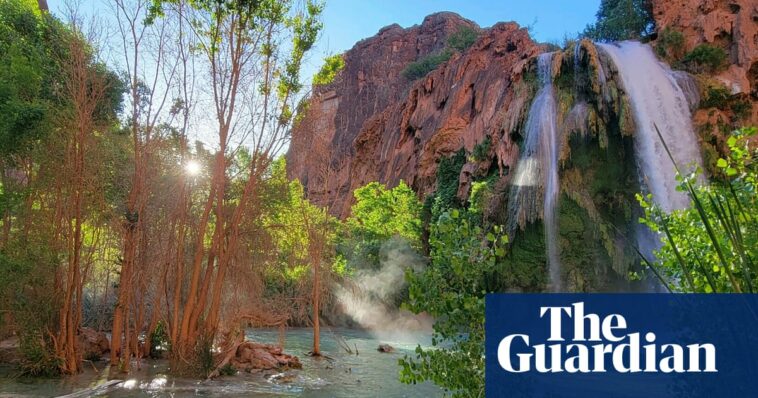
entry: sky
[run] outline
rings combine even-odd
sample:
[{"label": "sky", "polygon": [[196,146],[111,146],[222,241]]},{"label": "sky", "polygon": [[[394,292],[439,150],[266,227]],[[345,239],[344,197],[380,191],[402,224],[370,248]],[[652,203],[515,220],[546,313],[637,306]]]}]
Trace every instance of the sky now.
[{"label": "sky", "polygon": [[[422,22],[425,16],[439,11],[451,11],[471,20],[483,27],[488,27],[498,22],[514,21],[523,26],[531,26],[534,39],[541,42],[551,41],[560,43],[565,35],[573,35],[582,30],[589,23],[593,22],[601,0],[325,0],[326,4],[323,16],[324,28],[318,43],[304,66],[303,75],[309,78],[317,71],[326,55],[344,52],[352,47],[357,41],[375,35],[382,27],[396,23],[406,28]],[[109,8],[103,4],[110,0],[81,0],[80,7],[88,14],[94,13],[101,14]],[[48,0],[53,12],[60,13],[63,8],[64,0]]]},{"label": "sky", "polygon": [[561,42],[566,34],[572,36],[584,29],[586,25],[593,22],[601,0],[326,0],[326,6],[323,17],[324,27],[320,41],[304,70],[304,75],[311,75],[320,65],[322,58],[326,55],[342,52],[350,48],[359,40],[375,35],[382,27],[395,23],[405,27],[421,23],[426,15],[441,11],[451,11],[471,20],[483,27],[489,27],[498,22],[514,21],[523,26],[532,26],[532,32],[535,40],[542,42],[550,41]]},{"label": "sky", "polygon": [[[323,0],[326,4],[322,17],[324,25],[319,41],[304,61],[302,72],[302,82],[309,82],[321,66],[325,56],[343,52],[351,48],[358,41],[375,35],[383,27],[396,23],[403,27],[409,27],[421,23],[425,16],[436,12],[451,11],[475,22],[482,27],[489,27],[498,22],[514,21],[525,27],[530,27],[534,39],[539,42],[552,42],[561,43],[565,35],[574,36],[593,21],[601,0]],[[107,20],[114,17],[110,0],[47,0],[52,12],[60,16],[66,15],[65,4],[73,2],[78,5],[78,13],[88,19],[93,16],[106,26],[106,30],[115,29],[115,22]],[[215,141],[204,139],[207,131],[212,131],[213,127],[203,125],[195,128],[206,133],[197,133],[197,138],[208,143]],[[109,53],[106,57],[106,63],[121,62],[121,56],[116,53]]]}]

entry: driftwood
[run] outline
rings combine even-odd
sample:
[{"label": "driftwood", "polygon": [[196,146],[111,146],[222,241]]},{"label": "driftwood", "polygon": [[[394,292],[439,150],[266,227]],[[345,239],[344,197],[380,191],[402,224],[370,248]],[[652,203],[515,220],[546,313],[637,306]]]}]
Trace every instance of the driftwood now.
[{"label": "driftwood", "polygon": [[57,397],[60,398],[72,398],[89,397],[93,396],[100,395],[115,387],[123,382],[123,380],[111,380],[96,386],[79,391],[69,394]]}]

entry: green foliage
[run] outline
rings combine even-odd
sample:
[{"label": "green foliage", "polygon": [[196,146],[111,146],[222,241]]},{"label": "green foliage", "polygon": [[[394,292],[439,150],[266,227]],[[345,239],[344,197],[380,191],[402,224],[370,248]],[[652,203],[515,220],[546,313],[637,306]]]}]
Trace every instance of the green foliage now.
[{"label": "green foliage", "polygon": [[415,80],[423,77],[443,63],[448,61],[453,56],[453,51],[449,49],[445,49],[438,53],[434,54],[430,54],[417,61],[413,62],[406,66],[402,73],[405,78],[409,80]]},{"label": "green foliage", "polygon": [[726,87],[722,86],[709,86],[705,91],[704,97],[701,101],[700,106],[702,108],[709,108],[714,107],[723,110],[727,109],[731,95],[729,91]]},{"label": "green foliage", "polygon": [[324,63],[318,72],[313,76],[313,86],[325,85],[331,83],[339,72],[345,67],[345,62],[342,54],[336,54],[324,58]]},{"label": "green foliage", "polygon": [[638,195],[638,199],[646,214],[640,221],[655,231],[663,234],[663,247],[656,253],[658,260],[655,268],[673,289],[688,292],[755,292],[758,282],[758,217],[758,194],[758,150],[749,146],[748,139],[756,133],[755,128],[738,130],[727,142],[731,152],[727,158],[718,160],[717,165],[722,171],[724,179],[705,186],[696,185],[695,175],[680,176],[680,188],[692,199],[692,208],[666,213],[653,204],[651,197]]},{"label": "green foliage", "polygon": [[471,46],[477,40],[479,33],[476,29],[469,27],[462,26],[448,37],[446,43],[446,47],[442,50],[436,53],[429,54],[414,62],[407,65],[401,73],[407,79],[412,81],[423,77],[443,63],[448,61],[455,52],[463,52]]},{"label": "green foliage", "polygon": [[712,73],[720,71],[726,65],[727,57],[727,53],[722,48],[706,44],[701,44],[685,55],[682,61],[687,67],[687,69],[694,73]]},{"label": "green foliage", "polygon": [[151,332],[150,337],[150,347],[149,356],[152,358],[162,358],[164,352],[170,351],[170,345],[169,336],[166,327],[165,323],[163,321],[159,321],[155,329]]},{"label": "green foliage", "polygon": [[0,155],[7,155],[27,151],[32,143],[50,131],[50,111],[54,104],[52,91],[54,62],[49,55],[51,44],[47,39],[49,30],[57,28],[51,19],[48,23],[40,17],[36,8],[27,2],[7,0],[0,2]]},{"label": "green foliage", "polygon": [[[351,208],[351,215],[346,221],[347,236],[343,240],[345,256],[352,267],[373,267],[378,266],[379,249],[383,243],[394,236],[399,236],[407,240],[413,247],[418,248],[421,244],[421,226],[420,215],[422,206],[415,193],[405,182],[401,181],[395,188],[389,189],[377,182],[370,183],[354,191],[356,201]],[[359,260],[364,264],[358,266]]]},{"label": "green foliage", "polygon": [[485,137],[485,139],[475,145],[470,156],[471,160],[476,162],[486,160],[489,154],[491,147],[491,139],[489,135]]},{"label": "green foliage", "polygon": [[466,26],[461,26],[453,33],[447,38],[447,46],[459,52],[463,52],[476,42],[479,36],[479,32],[474,28]]},{"label": "green foliage", "polygon": [[654,21],[652,17],[652,6],[650,0],[602,0],[598,11],[596,15],[596,22],[586,27],[583,35],[594,40],[607,42],[634,39],[640,39],[651,34],[654,30]]},{"label": "green foliage", "polygon": [[489,284],[497,269],[497,260],[505,254],[507,238],[499,227],[486,231],[471,223],[464,211],[450,210],[442,213],[431,227],[429,242],[431,264],[421,272],[408,271],[409,296],[406,307],[416,313],[424,312],[436,318],[431,349],[417,347],[414,356],[406,356],[399,361],[401,368],[400,380],[405,383],[416,383],[430,381],[444,388],[455,397],[484,396],[484,298],[486,293],[491,292]]},{"label": "green foliage", "polygon": [[461,205],[457,195],[459,183],[460,173],[466,161],[465,151],[462,149],[452,156],[440,159],[436,174],[436,188],[435,195],[439,202],[439,207],[443,209],[447,208],[458,207]]},{"label": "green foliage", "polygon": [[0,308],[10,310],[12,314],[12,325],[0,325],[0,330],[7,328],[14,329],[18,332],[21,357],[20,369],[23,374],[34,376],[53,376],[59,373],[59,359],[55,354],[49,332],[55,327],[58,298],[54,295],[53,276],[55,271],[56,259],[52,251],[44,247],[29,246],[24,254],[14,249],[12,253],[0,252]]},{"label": "green foliage", "polygon": [[660,32],[656,41],[655,48],[657,55],[671,63],[678,61],[682,58],[685,43],[683,34],[668,27]]},{"label": "green foliage", "polygon": [[700,107],[704,109],[711,108],[715,108],[726,111],[731,111],[737,120],[743,120],[749,117],[752,106],[750,100],[740,95],[732,95],[726,87],[719,85],[706,87],[703,98],[700,103]]}]

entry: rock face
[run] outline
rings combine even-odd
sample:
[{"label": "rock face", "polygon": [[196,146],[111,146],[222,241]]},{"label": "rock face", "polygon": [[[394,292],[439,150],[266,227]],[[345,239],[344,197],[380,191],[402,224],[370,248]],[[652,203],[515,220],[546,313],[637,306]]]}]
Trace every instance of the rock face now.
[{"label": "rock face", "polygon": [[[706,43],[723,48],[730,56],[730,67],[716,77],[731,88],[734,93],[742,93],[751,95],[754,101],[758,100],[758,3],[754,0],[653,0],[653,12],[659,31],[667,27],[683,33],[685,38],[685,51],[689,51],[699,44]],[[755,113],[758,109],[754,106],[753,122],[758,121],[758,117]]]},{"label": "rock face", "polygon": [[[328,205],[334,215],[345,217],[349,214],[353,190],[371,181],[379,181],[392,187],[404,179],[420,196],[434,191],[437,162],[464,147],[470,151],[487,136],[491,136],[503,165],[508,168],[516,161],[518,152],[509,135],[522,120],[507,119],[505,115],[522,115],[519,110],[528,105],[529,98],[513,88],[530,58],[540,52],[540,47],[531,40],[526,30],[513,23],[502,23],[481,31],[478,40],[462,54],[455,53],[450,60],[421,79],[410,81],[401,74],[409,63],[444,49],[446,38],[464,26],[480,30],[474,23],[451,13],[440,13],[426,17],[421,25],[405,29],[395,25],[384,28],[374,37],[361,41],[344,55],[345,67],[332,84],[316,88],[307,114],[294,131],[288,157],[288,172],[291,177],[300,179],[310,199],[319,204]],[[489,163],[466,169],[475,174],[478,167],[489,167]]]}]

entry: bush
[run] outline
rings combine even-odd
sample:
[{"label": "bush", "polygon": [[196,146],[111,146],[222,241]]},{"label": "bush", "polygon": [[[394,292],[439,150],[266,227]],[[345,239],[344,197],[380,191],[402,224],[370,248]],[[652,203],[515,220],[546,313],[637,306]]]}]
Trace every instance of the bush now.
[{"label": "bush", "polygon": [[344,69],[345,63],[342,54],[337,54],[328,56],[324,59],[324,63],[318,72],[313,76],[313,86],[330,84],[341,70]]},{"label": "bush", "polygon": [[693,176],[678,176],[681,182],[679,188],[689,196],[693,203],[692,208],[666,213],[652,203],[650,195],[646,197],[638,194],[638,199],[645,212],[642,222],[663,235],[662,248],[656,252],[657,262],[657,272],[673,290],[704,293],[721,292],[740,292],[753,293],[758,290],[758,270],[754,259],[758,258],[758,186],[758,151],[750,147],[749,140],[757,131],[753,128],[735,132],[727,141],[730,152],[727,157],[717,160],[717,166],[721,171],[721,180],[702,186],[697,185]]},{"label": "bush", "polygon": [[443,52],[428,55],[417,61],[411,63],[402,71],[402,75],[407,79],[412,81],[423,77],[443,63],[448,61],[452,57],[453,53],[449,48],[442,51]]},{"label": "bush", "polygon": [[497,260],[504,255],[507,237],[498,226],[487,231],[471,223],[466,211],[451,210],[443,212],[432,226],[429,239],[431,264],[420,272],[407,272],[406,277],[409,284],[409,297],[406,307],[416,313],[424,312],[435,318],[431,350],[417,346],[414,356],[406,355],[400,362],[401,367],[400,378],[403,383],[415,383],[431,381],[444,388],[454,397],[484,396],[484,309],[485,293],[490,292],[489,283],[496,276]]},{"label": "bush", "polygon": [[475,29],[471,27],[462,26],[455,32],[448,37],[447,42],[447,47],[462,52],[469,48],[469,47],[475,43],[479,36],[479,32]]},{"label": "bush", "polygon": [[727,54],[723,49],[707,44],[701,44],[696,47],[684,57],[683,62],[692,73],[713,73],[719,71],[725,66],[727,59]]},{"label": "bush", "polygon": [[712,86],[707,88],[705,95],[701,103],[701,108],[717,108],[723,110],[727,109],[728,105],[731,95],[729,91],[723,86]]},{"label": "bush", "polygon": [[472,151],[470,158],[474,161],[481,161],[486,159],[489,153],[491,146],[491,140],[490,136],[486,136],[484,140],[476,144]]},{"label": "bush", "polygon": [[667,27],[663,31],[659,33],[655,46],[656,52],[660,57],[672,63],[681,60],[683,55],[684,41],[684,35],[680,32],[671,29]]}]

